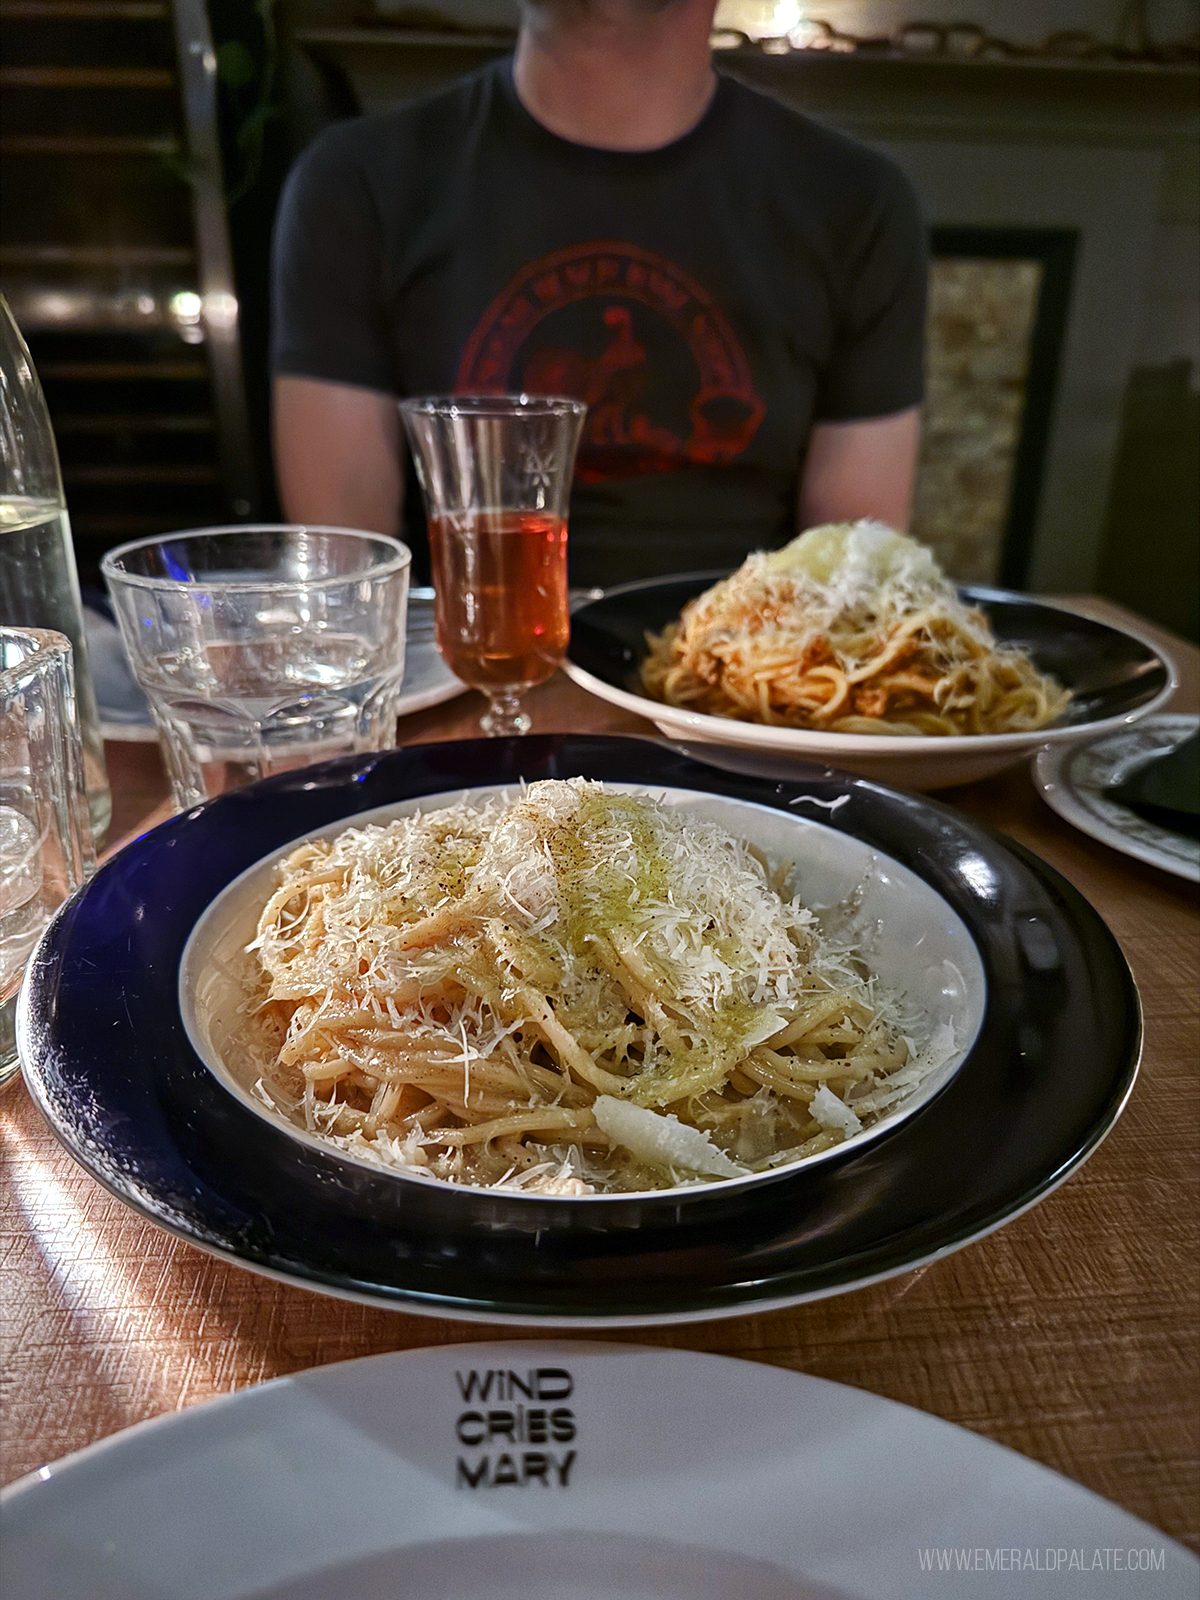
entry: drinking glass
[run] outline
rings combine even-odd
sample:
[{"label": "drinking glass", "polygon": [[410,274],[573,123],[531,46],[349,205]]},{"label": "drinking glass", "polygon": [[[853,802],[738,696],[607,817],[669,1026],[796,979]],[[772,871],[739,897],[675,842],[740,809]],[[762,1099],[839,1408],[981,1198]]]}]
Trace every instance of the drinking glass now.
[{"label": "drinking glass", "polygon": [[587,405],[569,398],[504,395],[418,398],[399,403],[427,512],[434,587],[437,645],[446,662],[462,681],[484,692],[490,702],[479,726],[489,736],[528,732],[531,720],[521,708],[522,693],[551,676],[566,655],[570,627],[567,580],[567,516],[572,470]]},{"label": "drinking glass", "polygon": [[70,640],[56,631],[0,626],[0,1087],[12,1080],[19,1070],[15,1041],[15,1013],[21,978],[35,943],[56,909],[95,867]]},{"label": "drinking glass", "polygon": [[226,789],[281,771],[344,754],[378,750],[394,744],[397,704],[403,675],[410,551],[395,539],[356,530],[301,525],[247,525],[193,530],[119,546],[101,564],[131,667],[148,699],[161,742],[177,809],[184,810]]},{"label": "drinking glass", "polygon": [[5,301],[0,294],[0,624],[50,630],[66,635],[72,643],[76,706],[80,722],[91,825],[94,838],[100,842],[109,827],[112,806],[98,713],[89,663],[83,609],[55,439],[41,386],[27,347]]}]

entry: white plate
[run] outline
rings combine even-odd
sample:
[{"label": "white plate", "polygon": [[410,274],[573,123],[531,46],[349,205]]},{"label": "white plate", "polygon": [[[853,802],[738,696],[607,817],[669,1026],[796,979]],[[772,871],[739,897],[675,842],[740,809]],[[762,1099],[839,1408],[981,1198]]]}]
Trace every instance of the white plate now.
[{"label": "white plate", "polygon": [[408,610],[408,626],[404,680],[397,710],[399,718],[438,705],[467,692],[467,686],[453,674],[439,653],[434,640],[433,621],[433,595],[431,590],[410,591]]},{"label": "white plate", "polygon": [[1178,747],[1200,727],[1200,716],[1167,713],[1145,719],[1132,727],[1062,749],[1048,748],[1039,752],[1033,764],[1033,778],[1044,799],[1058,814],[1081,831],[1124,854],[1194,882],[1200,882],[1200,841],[1158,826],[1109,798],[1103,791],[1126,780],[1153,755]]},{"label": "white plate", "polygon": [[[158,736],[142,692],[132,676],[117,626],[107,617],[90,608],[84,611],[90,661],[97,699],[101,734],[104,739],[131,742],[155,742]],[[400,718],[435,706],[466,692],[466,687],[448,668],[436,648],[433,634],[432,591],[418,589],[410,592],[404,682],[397,706]]]},{"label": "white plate", "polygon": [[695,759],[735,772],[770,778],[793,778],[802,764],[824,763],[900,787],[929,790],[980,780],[1028,759],[1041,746],[1071,743],[1094,733],[1123,728],[1163,706],[1178,684],[1175,668],[1157,645],[1129,630],[1116,628],[1038,597],[978,586],[961,589],[962,598],[985,609],[999,641],[1027,649],[1041,670],[1053,673],[1074,695],[1062,722],[1035,731],[948,737],[841,733],[765,725],[719,717],[652,700],[635,689],[636,664],[645,653],[645,638],[677,617],[685,602],[708,587],[715,574],[687,574],[617,586],[574,612],[566,673],[579,687],[617,707],[652,721],[673,744]]},{"label": "white plate", "polygon": [[774,1367],[682,1351],[541,1341],[449,1346],[376,1356],[301,1373],[135,1427],[21,1481],[3,1496],[5,1593],[17,1600],[491,1600],[1046,1600],[1194,1600],[1200,1575],[1195,1557],[1146,1523],[1043,1467],[967,1431],[875,1395]]}]

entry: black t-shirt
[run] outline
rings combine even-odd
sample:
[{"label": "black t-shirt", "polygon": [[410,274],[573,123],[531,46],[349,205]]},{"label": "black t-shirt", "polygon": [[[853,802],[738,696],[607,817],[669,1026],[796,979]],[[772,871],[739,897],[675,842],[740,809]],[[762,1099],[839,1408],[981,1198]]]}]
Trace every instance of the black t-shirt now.
[{"label": "black t-shirt", "polygon": [[[794,533],[797,483],[811,425],[889,415],[920,401],[927,247],[911,187],[890,160],[724,76],[701,123],[670,146],[647,152],[613,152],[576,145],[547,131],[520,105],[507,59],[400,110],[334,126],[307,149],[288,179],[277,221],[274,268],[273,369],[402,396],[459,392],[567,393],[590,404],[571,496],[571,581],[608,584],[639,576],[736,564],[752,549],[779,545]],[[423,519],[410,472],[404,534],[422,550]]]}]

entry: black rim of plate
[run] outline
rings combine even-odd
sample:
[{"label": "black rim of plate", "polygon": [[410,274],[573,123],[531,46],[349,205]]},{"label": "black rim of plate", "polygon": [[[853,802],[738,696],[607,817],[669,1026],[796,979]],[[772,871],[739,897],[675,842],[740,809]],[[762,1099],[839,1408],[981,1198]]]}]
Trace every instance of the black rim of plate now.
[{"label": "black rim of plate", "polygon": [[[1141,1015],[1131,973],[1109,928],[1070,885],[1037,857],[942,805],[813,763],[784,784],[707,767],[651,740],[555,735],[423,745],[292,772],[221,796],[131,842],[61,909],[35,953],[20,1004],[18,1032],[27,1083],[56,1134],[85,1169],[135,1210],[199,1247],[299,1286],[429,1315],[567,1326],[620,1326],[731,1315],[842,1292],[907,1270],[990,1232],[1045,1196],[1089,1156],[1120,1114],[1137,1073]],[[218,1084],[188,1042],[177,999],[179,961],[190,931],[213,898],[245,869],[310,831],[404,799],[474,787],[574,776],[694,790],[764,804],[853,835],[908,867],[949,901],[977,943],[989,985],[983,1029],[965,1064],[938,1097],[889,1134],[842,1159],[727,1196],[719,1187],[604,1202],[538,1201],[406,1180],[310,1149],[249,1110]],[[810,802],[850,798],[831,812]]]},{"label": "black rim of plate", "polygon": [[[1053,726],[1078,726],[1081,732],[1094,723],[1127,715],[1151,704],[1173,683],[1171,670],[1149,643],[1120,629],[1025,594],[984,586],[965,586],[958,591],[963,601],[984,610],[1000,643],[1026,649],[1037,667],[1073,691],[1065,716]],[[646,633],[657,633],[677,619],[684,605],[727,575],[729,571],[710,571],[634,581],[611,589],[573,613],[568,661],[610,687],[640,695],[636,671],[647,652]]]}]

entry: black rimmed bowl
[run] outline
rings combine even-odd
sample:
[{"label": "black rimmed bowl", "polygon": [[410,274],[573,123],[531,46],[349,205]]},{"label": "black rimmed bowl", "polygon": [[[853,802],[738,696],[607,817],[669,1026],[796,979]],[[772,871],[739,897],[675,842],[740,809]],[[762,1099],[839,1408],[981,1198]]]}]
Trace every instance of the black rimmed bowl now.
[{"label": "black rimmed bowl", "polygon": [[[969,1243],[1044,1197],[1092,1152],[1117,1117],[1134,1081],[1141,1032],[1136,992],[1116,942],[1086,902],[1042,862],[941,806],[817,767],[784,784],[718,772],[649,741],[558,736],[431,745],[330,763],[233,791],[173,820],[126,847],[57,916],[32,961],[19,1008],[19,1039],[28,1085],[57,1134],[79,1162],[126,1203],[195,1245],[288,1282],[380,1305],[450,1317],[563,1326],[623,1326],[720,1316],[819,1297],[887,1277]],[[810,811],[819,827],[850,836],[923,881],[966,929],[977,952],[986,987],[982,1025],[967,1058],[932,1101],[873,1145],[753,1188],[715,1185],[598,1205],[412,1182],[309,1147],[251,1110],[217,1078],[193,1048],[179,999],[180,966],[188,941],[215,897],[254,864],[305,835],[417,796],[571,776],[723,796],[791,814]]]},{"label": "black rimmed bowl", "polygon": [[1152,645],[1135,635],[1032,596],[986,587],[964,587],[958,592],[965,603],[981,607],[1000,643],[1026,649],[1039,671],[1051,675],[1072,692],[1072,701],[1056,724],[1032,732],[954,736],[901,736],[784,728],[712,716],[651,700],[638,688],[638,669],[647,652],[646,633],[659,633],[678,618],[684,606],[729,573],[705,572],[645,580],[616,587],[574,612],[566,671],[576,684],[605,701],[653,721],[676,746],[702,760],[751,775],[788,778],[804,763],[818,761],[906,788],[929,790],[982,779],[1026,759],[1037,749],[1126,726],[1163,706],[1178,684],[1173,664]]}]

